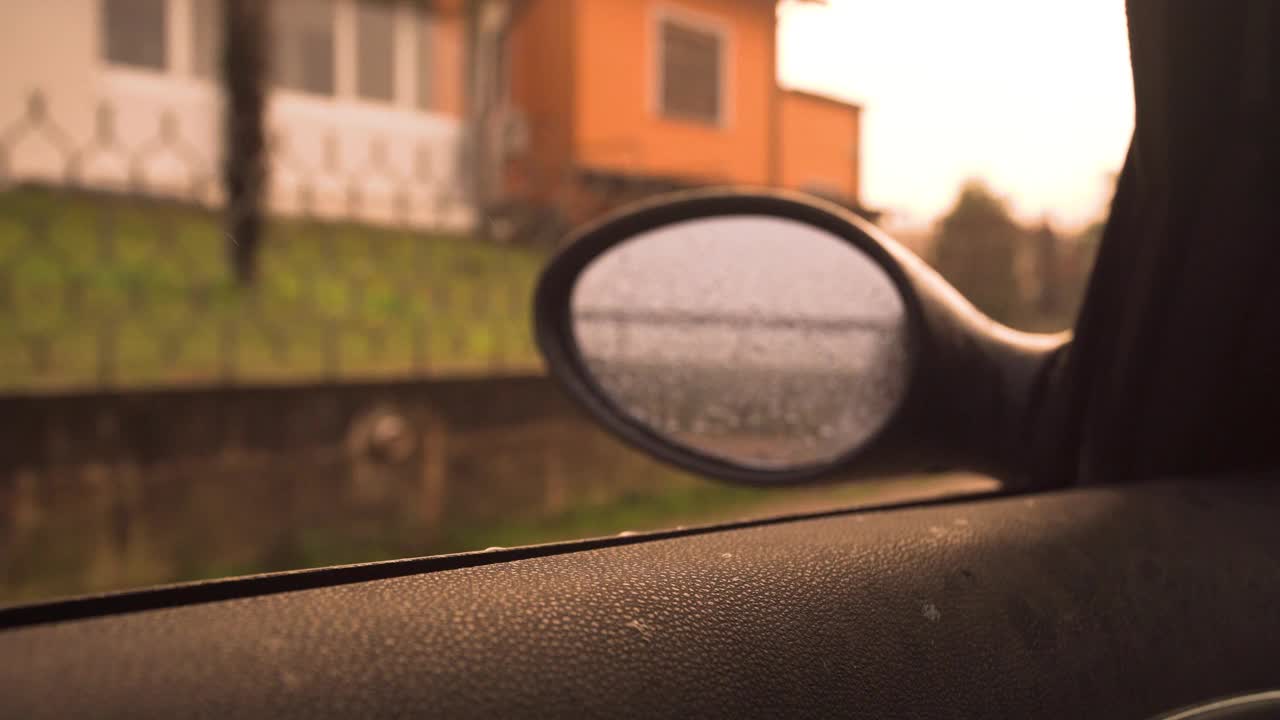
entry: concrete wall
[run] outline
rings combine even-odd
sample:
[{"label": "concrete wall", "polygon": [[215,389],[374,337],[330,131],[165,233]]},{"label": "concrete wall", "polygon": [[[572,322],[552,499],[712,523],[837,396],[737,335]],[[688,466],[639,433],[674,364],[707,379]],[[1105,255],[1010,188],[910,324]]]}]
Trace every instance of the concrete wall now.
[{"label": "concrete wall", "polygon": [[[575,410],[548,378],[515,377],[462,381],[35,397],[0,397],[0,571],[0,586],[7,601],[207,577],[367,560],[384,555],[428,554],[478,541],[475,530],[550,517],[568,510],[694,481],[622,446]],[[369,447],[369,432],[389,412],[402,420],[397,441]]]},{"label": "concrete wall", "polygon": [[[197,74],[194,61],[194,0],[168,0],[168,63],[164,72],[113,65],[103,59],[99,0],[5,0],[0,13],[0,125],[0,185],[29,181],[83,184],[93,188],[158,194],[216,203],[220,194],[221,97],[214,81]],[[407,4],[396,5],[395,56],[397,79],[393,103],[370,103],[356,97],[354,64],[355,0],[335,0],[336,92],[334,98],[274,90],[269,111],[272,165],[270,208],[275,212],[433,227],[468,228],[473,221],[459,174],[462,123],[460,18],[452,15],[434,18],[428,35],[434,44],[434,110],[418,108],[416,52],[418,13]]]}]

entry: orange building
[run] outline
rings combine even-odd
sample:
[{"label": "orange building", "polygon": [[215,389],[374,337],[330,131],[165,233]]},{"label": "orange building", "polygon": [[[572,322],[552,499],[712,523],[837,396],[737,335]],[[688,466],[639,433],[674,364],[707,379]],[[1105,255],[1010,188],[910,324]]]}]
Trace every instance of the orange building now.
[{"label": "orange building", "polygon": [[526,0],[517,7],[508,31],[506,71],[513,141],[505,148],[506,189],[509,196],[557,207],[573,222],[589,216],[630,189],[636,194],[662,189],[714,184],[762,185],[811,191],[860,210],[859,147],[860,107],[832,99],[780,88],[777,81],[777,20],[775,0]]},{"label": "orange building", "polygon": [[781,165],[776,184],[786,188],[806,191],[849,204],[860,210],[860,162],[861,114],[858,106],[823,96],[795,90],[786,90],[782,93],[780,131]]}]

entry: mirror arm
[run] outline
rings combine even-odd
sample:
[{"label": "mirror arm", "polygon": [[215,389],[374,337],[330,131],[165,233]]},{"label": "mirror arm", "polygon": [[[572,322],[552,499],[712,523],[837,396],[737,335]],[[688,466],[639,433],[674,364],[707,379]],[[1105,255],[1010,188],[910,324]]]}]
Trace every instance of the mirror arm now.
[{"label": "mirror arm", "polygon": [[1045,479],[1037,475],[1034,451],[1042,433],[1052,431],[1046,425],[1054,369],[1070,343],[1070,333],[1036,334],[1016,331],[981,316],[956,316],[954,307],[940,326],[934,325],[924,361],[932,366],[925,374],[927,381],[916,401],[911,426],[932,426],[934,448],[939,458],[949,458],[948,469],[977,472],[997,477],[1012,488],[1031,487]]},{"label": "mirror arm", "polygon": [[992,426],[993,434],[992,457],[997,459],[992,473],[1005,482],[1006,486],[1022,489],[1041,486],[1051,479],[1049,474],[1038,472],[1036,450],[1040,445],[1043,433],[1052,433],[1049,404],[1056,369],[1070,344],[1072,334],[1066,332],[1050,335],[1019,333],[1014,337],[1001,337],[1003,347],[991,360],[998,366],[1002,400]]},{"label": "mirror arm", "polygon": [[[1016,331],[985,316],[920,258],[892,243],[887,244],[919,300],[922,345],[917,350],[919,388],[904,410],[904,426],[926,431],[933,453],[945,469],[978,472],[996,477],[1011,487],[1027,487],[1042,484],[1047,475],[1037,472],[1035,448],[1052,429],[1050,402],[1055,370],[1071,341],[1071,333],[1041,334]],[[927,439],[917,434],[916,443]]]}]

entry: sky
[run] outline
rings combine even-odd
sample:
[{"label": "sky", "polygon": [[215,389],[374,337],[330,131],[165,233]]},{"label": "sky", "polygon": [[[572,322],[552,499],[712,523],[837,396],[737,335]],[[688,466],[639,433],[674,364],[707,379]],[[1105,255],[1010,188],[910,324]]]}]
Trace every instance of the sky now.
[{"label": "sky", "polygon": [[1009,201],[1014,213],[1027,222],[1045,217],[1063,229],[1082,226],[1105,213],[1112,177],[1121,166],[1134,123],[1124,0],[828,0],[826,7],[785,0],[780,9],[780,78],[783,84],[863,104],[863,203],[890,212],[889,228],[924,228],[948,209],[964,179],[978,176]]}]

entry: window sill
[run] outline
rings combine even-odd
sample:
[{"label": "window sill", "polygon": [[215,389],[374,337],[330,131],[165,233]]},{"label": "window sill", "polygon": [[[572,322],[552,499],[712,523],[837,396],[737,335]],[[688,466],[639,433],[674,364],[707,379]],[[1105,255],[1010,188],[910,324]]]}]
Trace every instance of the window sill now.
[{"label": "window sill", "polygon": [[687,115],[674,114],[665,112],[659,112],[657,116],[660,121],[667,123],[689,127],[693,127],[711,130],[722,131],[727,129],[727,124],[723,118],[718,118],[713,120]]}]

